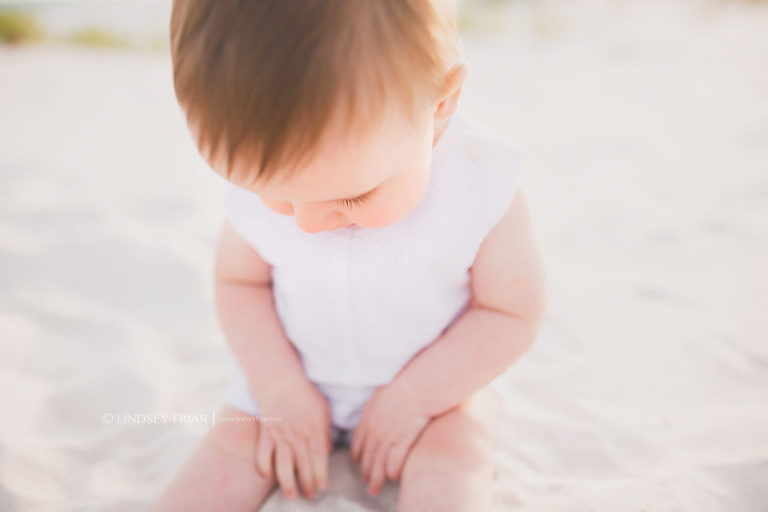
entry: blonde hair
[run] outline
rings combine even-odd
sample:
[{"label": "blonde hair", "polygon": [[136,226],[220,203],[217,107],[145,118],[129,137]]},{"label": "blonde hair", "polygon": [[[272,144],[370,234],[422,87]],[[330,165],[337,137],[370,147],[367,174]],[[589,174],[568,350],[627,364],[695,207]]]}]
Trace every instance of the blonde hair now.
[{"label": "blonde hair", "polygon": [[255,163],[247,172],[255,179],[270,179],[278,169],[286,170],[312,154],[332,119],[343,114],[346,127],[354,123],[363,130],[395,100],[403,112],[412,114],[424,100],[435,100],[441,91],[448,68],[459,52],[454,25],[427,0],[173,0],[170,28],[175,93],[190,123],[198,127],[196,141],[199,148],[207,148],[213,158],[224,151],[228,176],[236,158]]}]

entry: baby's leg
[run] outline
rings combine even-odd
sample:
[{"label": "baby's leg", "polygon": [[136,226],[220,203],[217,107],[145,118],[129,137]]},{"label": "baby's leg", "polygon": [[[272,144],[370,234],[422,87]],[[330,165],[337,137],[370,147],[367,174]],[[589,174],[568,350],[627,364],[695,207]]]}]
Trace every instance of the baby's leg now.
[{"label": "baby's leg", "polygon": [[274,478],[263,478],[256,469],[255,462],[256,443],[260,425],[252,416],[231,407],[225,407],[218,413],[218,417],[242,416],[250,421],[217,421],[192,454],[161,497],[153,510],[159,512],[229,511],[235,512],[244,511],[252,512],[258,508],[276,484]]},{"label": "baby's leg", "polygon": [[489,512],[492,507],[492,482],[494,475],[492,448],[495,424],[499,414],[499,398],[493,390],[485,388],[475,393],[462,405],[434,418],[425,428],[413,446],[402,470],[398,512],[453,511]]}]

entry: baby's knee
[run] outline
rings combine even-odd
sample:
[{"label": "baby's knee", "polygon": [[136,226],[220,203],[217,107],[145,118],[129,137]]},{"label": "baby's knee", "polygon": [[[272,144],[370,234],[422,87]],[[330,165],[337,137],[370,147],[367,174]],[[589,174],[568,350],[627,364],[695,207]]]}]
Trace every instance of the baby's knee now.
[{"label": "baby's knee", "polygon": [[406,461],[404,473],[427,473],[431,474],[458,469],[464,471],[481,472],[492,471],[493,461],[492,447],[493,443],[491,426],[479,418],[470,416],[460,410],[455,410],[452,417],[443,417],[432,421],[426,428],[413,447]]}]

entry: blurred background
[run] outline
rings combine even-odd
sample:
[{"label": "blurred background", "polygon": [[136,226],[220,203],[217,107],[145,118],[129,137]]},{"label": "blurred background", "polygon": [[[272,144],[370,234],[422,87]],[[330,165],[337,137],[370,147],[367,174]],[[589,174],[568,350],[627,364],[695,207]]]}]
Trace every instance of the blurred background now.
[{"label": "blurred background", "polygon": [[[524,156],[524,178],[549,273],[549,313],[536,346],[507,373],[504,419],[497,440],[496,510],[543,511],[765,511],[768,501],[768,161],[768,2],[753,0],[467,0],[459,3],[459,20],[470,71],[460,110],[521,146]],[[223,182],[199,158],[173,94],[167,36],[170,1],[0,1],[0,511],[146,511],[212,422],[232,362],[214,316],[211,274],[214,244],[223,215]],[[379,498],[371,498],[345,455],[334,454],[330,490],[314,503],[285,504],[274,494],[263,510],[393,510],[398,486],[389,483]]]}]

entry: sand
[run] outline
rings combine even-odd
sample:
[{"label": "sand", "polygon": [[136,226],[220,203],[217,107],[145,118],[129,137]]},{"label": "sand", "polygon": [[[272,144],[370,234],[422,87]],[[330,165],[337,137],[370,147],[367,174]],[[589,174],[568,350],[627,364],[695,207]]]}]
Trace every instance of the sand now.
[{"label": "sand", "polygon": [[[768,503],[768,335],[765,263],[768,257],[768,8],[737,2],[585,1],[517,3],[471,23],[492,23],[482,36],[472,32],[464,41],[471,68],[461,110],[516,141],[524,149],[526,186],[548,268],[550,307],[538,342],[507,374],[504,418],[497,441],[496,511],[765,511]],[[0,511],[130,511],[147,509],[209,426],[232,363],[214,316],[210,275],[216,231],[223,217],[222,182],[198,158],[172,94],[168,56],[137,52],[42,46],[0,50]],[[371,498],[344,451],[333,454],[331,488],[315,502],[287,503],[275,492],[264,511],[394,511],[398,487],[389,483],[379,498]]]}]

